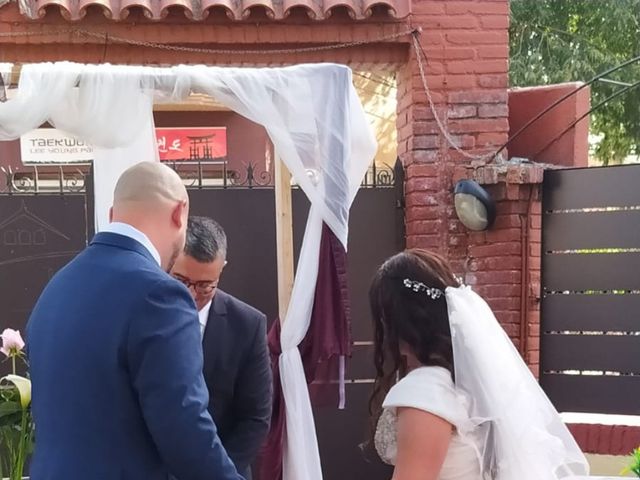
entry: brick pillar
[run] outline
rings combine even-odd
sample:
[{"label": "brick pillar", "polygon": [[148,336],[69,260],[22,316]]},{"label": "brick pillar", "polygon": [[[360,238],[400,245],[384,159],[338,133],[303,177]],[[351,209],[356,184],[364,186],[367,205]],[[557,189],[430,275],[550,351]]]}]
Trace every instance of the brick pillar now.
[{"label": "brick pillar", "polygon": [[[435,121],[421,81],[415,52],[411,49],[408,61],[398,74],[398,151],[406,170],[406,211],[407,245],[437,250],[450,260],[457,272],[465,275],[467,283],[474,284],[487,299],[513,339],[518,345],[521,333],[531,329],[521,328],[522,252],[522,219],[529,202],[528,191],[535,190],[533,204],[537,201],[537,187],[531,187],[532,174],[509,173],[509,177],[487,167],[487,183],[498,202],[499,217],[495,228],[485,233],[470,233],[459,222],[454,212],[452,191],[455,179],[472,177],[483,162],[468,158],[451,147]],[[509,1],[503,0],[413,0],[413,24],[422,27],[421,42],[428,58],[425,68],[436,111],[459,148],[472,155],[481,155],[493,150],[508,139],[508,41]]]},{"label": "brick pillar", "polygon": [[541,207],[541,188],[544,166],[506,163],[501,165],[490,165],[476,168],[472,171],[462,168],[457,169],[454,179],[472,178],[484,186],[496,202],[497,211],[496,220],[492,228],[483,232],[472,232],[468,234],[468,245],[465,263],[466,282],[485,298],[510,337],[536,375],[539,369],[540,301]]},{"label": "brick pillar", "polygon": [[[533,372],[538,378],[540,363],[540,310],[541,288],[541,252],[542,232],[541,228],[542,220],[542,209],[541,205],[542,193],[541,189],[542,183],[531,186],[537,190],[537,199],[532,203],[529,218],[529,224],[530,228],[529,235],[529,269],[530,275],[528,279],[529,311],[527,320],[528,330],[527,346],[525,359]],[[537,180],[542,181],[542,177],[540,175]]]},{"label": "brick pillar", "polygon": [[[413,24],[422,27],[421,42],[428,57],[426,68],[427,79],[437,111],[450,133],[454,142],[470,154],[481,154],[504,142],[508,133],[507,113],[508,35],[509,9],[508,0],[471,0],[461,1],[439,0],[414,0],[413,5]],[[451,148],[438,127],[428,103],[419,72],[415,52],[410,48],[409,60],[399,72],[398,83],[398,151],[406,169],[407,245],[439,250],[460,266],[466,254],[467,234],[457,221],[452,208],[452,178],[455,166],[471,164],[469,160]]]}]

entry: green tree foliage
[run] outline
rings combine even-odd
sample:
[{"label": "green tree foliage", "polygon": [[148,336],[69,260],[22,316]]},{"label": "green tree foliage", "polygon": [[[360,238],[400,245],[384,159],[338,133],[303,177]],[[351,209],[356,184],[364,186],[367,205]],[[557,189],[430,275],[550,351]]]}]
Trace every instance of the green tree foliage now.
[{"label": "green tree foliage", "polygon": [[[640,54],[640,0],[511,0],[510,52],[510,81],[512,86],[528,86],[573,81],[585,81],[610,68]],[[594,151],[596,157],[605,164],[618,163],[629,155],[640,155],[640,88],[634,88],[601,108],[591,116],[591,133],[603,137]],[[640,61],[609,76],[611,80],[632,83],[640,80]],[[592,86],[592,106],[623,87],[608,83],[598,82]]]}]

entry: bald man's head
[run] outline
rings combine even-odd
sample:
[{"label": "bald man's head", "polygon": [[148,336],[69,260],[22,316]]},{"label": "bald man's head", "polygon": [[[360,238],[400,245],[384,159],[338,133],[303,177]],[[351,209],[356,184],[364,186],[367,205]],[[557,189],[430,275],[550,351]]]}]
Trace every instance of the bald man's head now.
[{"label": "bald man's head", "polygon": [[114,210],[124,203],[155,203],[159,201],[179,202],[188,201],[188,196],[186,190],[179,176],[174,170],[159,162],[141,162],[131,167],[124,172],[119,179],[114,190]]},{"label": "bald man's head", "polygon": [[187,191],[177,173],[170,168],[158,162],[142,162],[126,170],[119,179],[114,190],[114,200],[110,215],[111,221],[125,223],[132,226],[146,235],[160,253],[163,267],[168,270],[184,247],[189,206]]}]

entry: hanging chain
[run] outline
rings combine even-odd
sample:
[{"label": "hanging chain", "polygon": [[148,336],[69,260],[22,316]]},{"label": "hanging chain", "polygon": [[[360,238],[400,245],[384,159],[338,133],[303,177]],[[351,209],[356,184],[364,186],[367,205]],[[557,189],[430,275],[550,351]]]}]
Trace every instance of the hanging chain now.
[{"label": "hanging chain", "polygon": [[173,45],[137,40],[113,35],[101,32],[97,32],[81,29],[73,29],[45,31],[1,32],[0,38],[13,37],[50,36],[64,34],[74,34],[112,43],[120,43],[134,46],[178,52],[223,55],[265,55],[305,53],[326,51],[349,48],[364,45],[384,42],[410,35],[417,31],[415,28],[409,29],[375,38],[341,43],[299,48],[283,49],[250,50],[240,49],[236,50],[228,49],[216,49],[192,47]]},{"label": "hanging chain", "polygon": [[41,31],[43,30],[29,31],[18,31],[0,32],[0,38],[26,37],[49,36],[67,34],[73,34],[79,31],[76,29],[59,29],[61,30]]},{"label": "hanging chain", "polygon": [[445,126],[436,109],[428,84],[422,59],[426,60],[426,54],[422,48],[416,33],[412,33],[412,38],[422,84],[428,101],[430,109],[433,115],[439,130],[450,146],[464,157],[468,159],[486,162],[492,158],[496,152],[491,151],[481,155],[471,154],[460,147],[451,135]]}]

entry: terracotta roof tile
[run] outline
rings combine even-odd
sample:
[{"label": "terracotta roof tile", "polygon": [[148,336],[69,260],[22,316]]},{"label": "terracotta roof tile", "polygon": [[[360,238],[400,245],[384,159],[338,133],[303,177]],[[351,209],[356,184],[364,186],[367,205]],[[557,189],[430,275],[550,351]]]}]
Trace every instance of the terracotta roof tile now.
[{"label": "terracotta roof tile", "polygon": [[311,20],[326,20],[338,9],[345,10],[354,20],[363,20],[372,16],[374,12],[379,10],[386,11],[386,15],[393,19],[401,19],[409,16],[411,0],[25,0],[19,3],[26,5],[22,9],[24,15],[32,19],[41,19],[51,10],[59,10],[63,17],[71,21],[79,21],[85,16],[89,7],[99,7],[106,18],[118,21],[126,19],[132,10],[140,10],[149,19],[158,21],[166,17],[171,9],[182,10],[186,18],[197,21],[205,19],[214,9],[224,12],[229,19],[235,21],[245,20],[255,11],[260,11],[270,19],[279,20],[287,18],[295,8],[305,11]]}]

